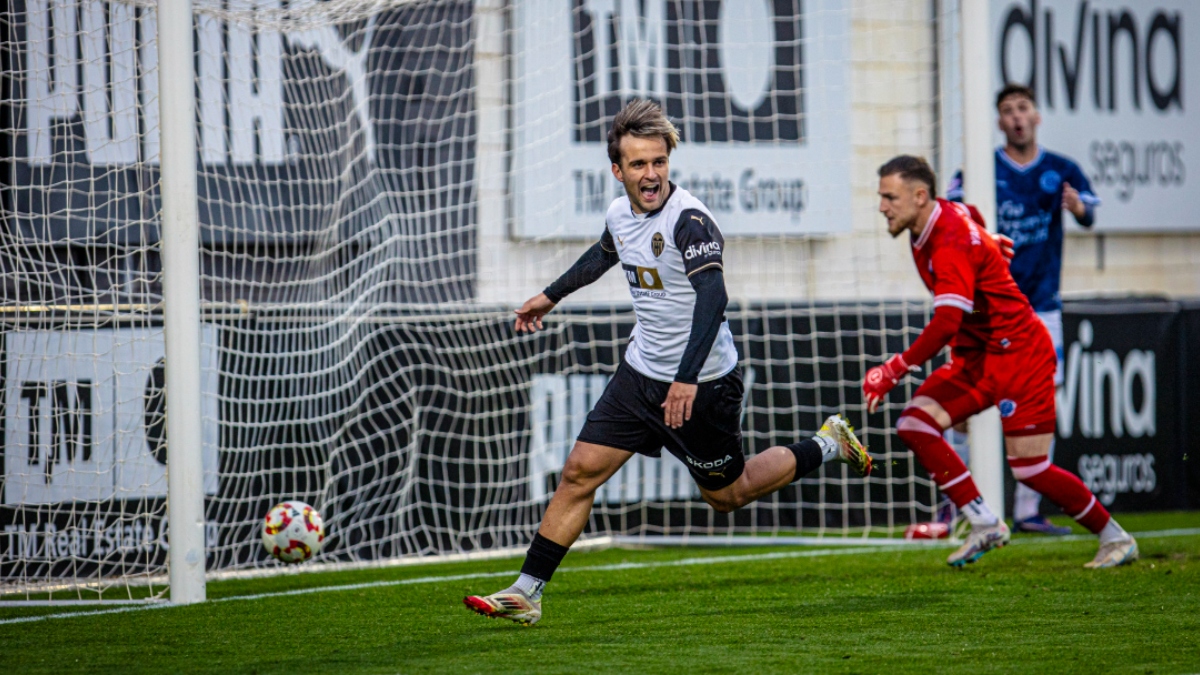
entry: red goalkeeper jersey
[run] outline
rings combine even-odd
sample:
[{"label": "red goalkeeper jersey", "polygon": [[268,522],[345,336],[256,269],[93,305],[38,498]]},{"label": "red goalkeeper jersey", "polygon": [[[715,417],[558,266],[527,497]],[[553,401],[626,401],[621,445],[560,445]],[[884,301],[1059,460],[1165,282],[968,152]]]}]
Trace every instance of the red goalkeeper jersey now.
[{"label": "red goalkeeper jersey", "polygon": [[963,309],[964,321],[950,345],[957,348],[982,349],[996,353],[1004,353],[1030,345],[1033,331],[1044,329],[1028,301],[1015,282],[997,244],[981,225],[973,220],[971,211],[963,204],[937,199],[937,204],[921,236],[912,241],[913,258],[923,281],[934,296],[934,308],[945,305]]}]

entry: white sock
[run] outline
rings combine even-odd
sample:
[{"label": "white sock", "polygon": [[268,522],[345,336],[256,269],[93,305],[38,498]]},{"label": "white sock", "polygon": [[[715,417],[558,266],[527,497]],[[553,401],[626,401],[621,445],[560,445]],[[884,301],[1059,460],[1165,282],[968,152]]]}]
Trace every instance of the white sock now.
[{"label": "white sock", "polygon": [[1128,540],[1130,536],[1117,522],[1115,518],[1111,518],[1099,534],[1099,540],[1102,545],[1115,542]]},{"label": "white sock", "polygon": [[816,435],[812,438],[820,447],[822,454],[822,462],[825,463],[837,458],[839,453],[840,448],[838,442],[832,438],[821,435]]},{"label": "white sock", "polygon": [[1000,521],[996,515],[984,501],[982,497],[978,497],[965,505],[960,509],[967,517],[972,526],[990,527],[995,525]]},{"label": "white sock", "polygon": [[519,589],[527,595],[531,600],[538,601],[542,596],[544,587],[546,582],[526,574],[522,573],[512,587]]}]

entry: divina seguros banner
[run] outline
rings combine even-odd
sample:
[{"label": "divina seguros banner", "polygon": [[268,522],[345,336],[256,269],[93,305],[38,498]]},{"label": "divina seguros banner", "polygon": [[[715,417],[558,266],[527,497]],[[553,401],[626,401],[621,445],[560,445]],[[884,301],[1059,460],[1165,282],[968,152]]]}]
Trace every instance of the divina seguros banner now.
[{"label": "divina seguros banner", "polygon": [[1200,4],[1189,0],[1155,0],[1133,3],[1110,0],[991,0],[990,14],[995,64],[992,80],[996,92],[1007,82],[1026,84],[1035,91],[1043,122],[1039,136],[1047,148],[1076,160],[1103,202],[1095,227],[1100,232],[1200,231],[1193,185],[1189,185],[1189,151],[1200,147],[1200,89],[1187,79],[1200,70],[1200,55],[1195,48],[1200,37]]}]

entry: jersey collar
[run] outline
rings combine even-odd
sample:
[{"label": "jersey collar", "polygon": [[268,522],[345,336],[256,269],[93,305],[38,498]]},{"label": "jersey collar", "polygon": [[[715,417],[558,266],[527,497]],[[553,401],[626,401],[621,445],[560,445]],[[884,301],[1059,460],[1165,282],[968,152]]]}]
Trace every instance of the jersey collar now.
[{"label": "jersey collar", "polygon": [[915,249],[921,249],[928,240],[941,213],[941,206],[940,200],[935,202],[935,208],[931,213],[927,222],[919,238],[915,239],[912,244]]},{"label": "jersey collar", "polygon": [[1012,159],[1004,150],[1003,146],[997,148],[996,153],[999,158],[1015,171],[1022,173],[1028,172],[1039,164],[1044,157],[1045,151],[1043,147],[1039,145],[1035,158],[1028,163],[1023,165]]}]

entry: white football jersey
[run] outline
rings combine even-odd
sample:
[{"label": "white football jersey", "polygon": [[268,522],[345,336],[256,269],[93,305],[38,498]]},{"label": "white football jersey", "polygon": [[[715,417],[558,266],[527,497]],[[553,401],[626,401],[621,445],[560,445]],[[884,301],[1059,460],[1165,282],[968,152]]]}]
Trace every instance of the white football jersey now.
[{"label": "white football jersey", "polygon": [[[664,382],[674,382],[690,336],[696,293],[689,280],[689,275],[715,267],[721,270],[724,240],[711,214],[703,204],[687,191],[671,184],[671,191],[664,206],[656,211],[641,215],[634,214],[627,195],[613,201],[606,215],[606,232],[601,241],[606,248],[615,247],[629,287],[637,320],[625,356],[627,363],[645,376]],[[699,381],[710,381],[724,376],[736,366],[738,358],[728,322],[723,320],[711,350],[699,374]]]}]

